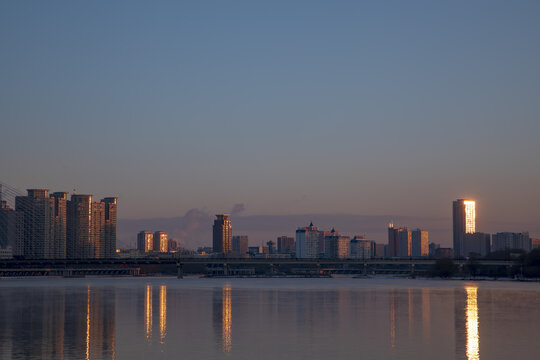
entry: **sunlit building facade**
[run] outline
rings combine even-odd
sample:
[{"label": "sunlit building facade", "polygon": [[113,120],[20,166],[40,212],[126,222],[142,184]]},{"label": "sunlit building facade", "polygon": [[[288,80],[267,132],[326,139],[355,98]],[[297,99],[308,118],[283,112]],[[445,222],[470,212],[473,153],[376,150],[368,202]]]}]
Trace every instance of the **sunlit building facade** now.
[{"label": "sunlit building facade", "polygon": [[474,200],[458,199],[453,202],[453,239],[454,257],[460,258],[465,256],[464,250],[464,242],[465,234],[472,234],[476,232],[476,205]]},{"label": "sunlit building facade", "polygon": [[140,253],[144,253],[149,252],[153,250],[153,239],[154,235],[152,232],[148,231],[140,231],[137,236],[137,249]]},{"label": "sunlit building facade", "polygon": [[324,257],[330,259],[343,259],[349,257],[350,237],[341,235],[334,229],[332,229],[329,235],[325,236],[325,241],[324,239],[325,246]]},{"label": "sunlit building facade", "polygon": [[428,231],[421,229],[417,229],[412,231],[412,257],[425,257],[429,256],[429,235]]},{"label": "sunlit building facade", "polygon": [[156,252],[160,252],[164,253],[168,252],[168,234],[162,231],[155,231],[153,235],[153,251]]},{"label": "sunlit building facade", "polygon": [[228,214],[219,214],[214,221],[213,228],[213,253],[219,253],[225,255],[232,253],[232,226],[231,221]]}]

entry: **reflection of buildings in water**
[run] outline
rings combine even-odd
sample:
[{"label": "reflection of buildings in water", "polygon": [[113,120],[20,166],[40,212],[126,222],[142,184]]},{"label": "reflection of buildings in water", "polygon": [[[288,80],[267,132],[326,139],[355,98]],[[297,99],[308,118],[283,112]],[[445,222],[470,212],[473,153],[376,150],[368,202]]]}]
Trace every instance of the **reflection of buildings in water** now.
[{"label": "reflection of buildings in water", "polygon": [[166,330],[167,304],[167,289],[165,285],[161,285],[160,288],[159,296],[160,300],[159,304],[160,304],[160,343],[163,344],[165,343],[166,334],[167,328]]},{"label": "reflection of buildings in water", "polygon": [[[145,288],[144,299],[144,325],[145,335],[148,342],[152,344],[153,334],[153,326],[155,322],[159,322],[159,340],[160,344],[165,344],[167,329],[167,290],[166,285],[162,285],[159,287],[159,291],[153,292],[153,285],[147,284]],[[153,309],[155,305],[156,309]]]},{"label": "reflection of buildings in water", "polygon": [[223,288],[219,289],[214,289],[213,298],[213,317],[214,331],[219,339],[222,351],[226,353],[230,352],[232,348],[232,308],[231,287],[229,284],[225,284]]},{"label": "reflection of buildings in water", "polygon": [[43,358],[66,359],[83,359],[87,358],[114,359],[115,322],[114,291],[87,289],[81,291],[79,287],[75,290],[63,288],[38,287],[29,289],[17,289],[15,301],[12,300],[4,304],[7,316],[2,318],[2,323],[11,330],[11,345],[0,343],[2,349],[11,348],[11,355],[1,356],[8,358]]},{"label": "reflection of buildings in water", "polygon": [[465,358],[469,360],[476,360],[480,359],[479,339],[479,326],[478,303],[478,287],[475,285],[466,285],[465,288],[455,290],[454,294],[455,340],[456,355],[460,358]]},{"label": "reflection of buildings in water", "polygon": [[145,296],[145,304],[144,302],[145,309],[144,313],[145,317],[145,329],[146,339],[150,341],[151,341],[152,335],[152,317],[153,313],[152,294],[152,285],[148,284],[146,285]]},{"label": "reflection of buildings in water", "polygon": [[418,289],[411,288],[407,289],[389,289],[387,298],[388,304],[387,312],[389,316],[388,326],[389,340],[390,349],[400,348],[403,344],[409,344],[412,342],[428,342],[430,338],[431,324],[431,307],[430,298],[431,294],[429,289]]},{"label": "reflection of buildings in water", "polygon": [[396,334],[396,307],[398,307],[394,289],[390,289],[390,300],[389,298],[390,305],[390,342],[391,348],[395,348]]},{"label": "reflection of buildings in water", "polygon": [[466,319],[466,327],[467,339],[466,354],[468,360],[476,360],[480,359],[479,352],[479,335],[478,312],[478,306],[477,287],[469,286],[465,288],[467,294]]}]

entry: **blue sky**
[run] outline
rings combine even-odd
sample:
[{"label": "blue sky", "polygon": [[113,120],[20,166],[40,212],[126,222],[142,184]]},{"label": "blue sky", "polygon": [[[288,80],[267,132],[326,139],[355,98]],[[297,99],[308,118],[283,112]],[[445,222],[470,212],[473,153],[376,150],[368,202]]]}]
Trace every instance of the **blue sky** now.
[{"label": "blue sky", "polygon": [[540,216],[540,146],[538,139],[540,132],[540,1],[410,1],[191,1],[91,1],[14,1],[0,3],[0,180],[19,188],[46,187],[52,190],[120,196],[120,217],[129,218],[182,215],[191,208],[203,208],[210,212],[225,212],[238,202],[246,204],[246,214],[336,213],[450,216],[451,200],[464,196],[478,199],[478,215],[490,220],[512,219],[518,232],[520,223],[538,223]]}]

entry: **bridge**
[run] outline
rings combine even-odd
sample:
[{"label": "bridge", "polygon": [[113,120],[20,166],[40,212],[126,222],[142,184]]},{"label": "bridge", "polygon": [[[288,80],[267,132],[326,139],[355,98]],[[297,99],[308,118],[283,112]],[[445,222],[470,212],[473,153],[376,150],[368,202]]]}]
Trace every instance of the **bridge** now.
[{"label": "bridge", "polygon": [[[255,268],[264,268],[267,275],[277,275],[286,271],[297,275],[312,276],[323,274],[339,273],[352,274],[409,274],[413,275],[427,272],[437,261],[433,259],[305,259],[283,258],[226,258],[204,257],[156,257],[154,258],[124,258],[102,259],[6,259],[0,260],[0,277],[11,276],[55,276],[76,277],[88,275],[127,275],[136,276],[141,274],[141,267],[176,266],[177,278],[183,278],[185,266],[194,265],[205,266],[207,274],[226,276],[247,276],[255,274]],[[516,262],[509,260],[475,260],[475,264],[479,266],[495,266],[510,269]],[[461,269],[471,263],[466,260],[454,260],[454,264]]]}]

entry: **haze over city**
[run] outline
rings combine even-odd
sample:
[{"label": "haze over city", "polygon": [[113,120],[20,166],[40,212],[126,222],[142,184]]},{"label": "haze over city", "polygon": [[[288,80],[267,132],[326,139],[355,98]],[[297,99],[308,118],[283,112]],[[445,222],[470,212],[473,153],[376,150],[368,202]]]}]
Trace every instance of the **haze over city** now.
[{"label": "haze over city", "polygon": [[[3,2],[0,6],[0,60],[1,180],[20,189],[37,188],[119,197],[119,239],[122,244],[122,227],[143,218],[152,227],[157,218],[174,218],[194,216],[199,220],[237,208],[234,231],[249,231],[254,242],[269,240],[313,220],[323,227],[339,226],[337,218],[349,219],[341,230],[364,233],[378,241],[384,241],[386,221],[429,228],[435,241],[450,245],[451,200],[463,197],[478,201],[478,227],[483,231],[529,231],[532,236],[540,237],[539,144],[540,49],[536,46],[540,29],[538,1],[523,1],[516,4],[501,1],[441,3],[423,2],[353,2],[189,3],[163,2],[158,5],[136,1],[77,3],[58,1],[42,3]],[[254,228],[272,220],[277,233]],[[200,237],[210,234],[207,226]]]}]

